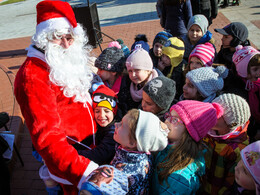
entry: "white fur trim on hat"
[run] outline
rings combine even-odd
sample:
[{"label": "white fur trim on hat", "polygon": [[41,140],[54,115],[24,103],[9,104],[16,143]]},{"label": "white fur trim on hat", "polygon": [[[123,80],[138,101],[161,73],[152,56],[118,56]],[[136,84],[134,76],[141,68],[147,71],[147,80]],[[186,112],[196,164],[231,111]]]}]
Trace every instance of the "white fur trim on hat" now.
[{"label": "white fur trim on hat", "polygon": [[60,17],[58,18],[54,18],[44,21],[40,23],[36,26],[36,34],[40,34],[44,31],[48,32],[52,30],[53,30],[69,29],[69,28],[73,29],[72,25],[71,25],[66,17]]}]

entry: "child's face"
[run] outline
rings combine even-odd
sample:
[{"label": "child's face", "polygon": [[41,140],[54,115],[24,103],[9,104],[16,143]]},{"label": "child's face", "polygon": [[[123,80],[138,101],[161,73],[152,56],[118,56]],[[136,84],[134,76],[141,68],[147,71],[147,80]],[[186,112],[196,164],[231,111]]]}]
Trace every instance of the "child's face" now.
[{"label": "child's face", "polygon": [[196,87],[192,84],[188,78],[186,78],[185,83],[185,85],[183,87],[183,97],[187,100],[196,100],[198,99],[198,95],[199,93]]},{"label": "child's face", "polygon": [[137,141],[130,140],[130,129],[128,125],[128,119],[129,115],[127,113],[123,118],[121,122],[117,123],[115,123],[115,128],[114,137],[113,135],[114,140],[120,144],[123,148],[128,149],[132,149],[136,148],[137,143],[135,142]]},{"label": "child's face", "polygon": [[194,56],[195,57],[191,57],[190,60],[190,64],[189,62],[190,68],[190,70],[192,70],[203,67],[203,65],[200,59]]},{"label": "child's face", "polygon": [[217,121],[216,125],[211,129],[217,132],[215,133],[218,135],[224,135],[230,132],[230,129],[228,125],[225,121],[223,117],[224,116],[220,117],[221,118],[217,119]]},{"label": "child's face", "polygon": [[260,66],[253,66],[249,68],[249,75],[248,73],[247,79],[251,80],[252,81],[257,81],[260,76]]},{"label": "child's face", "polygon": [[142,107],[144,111],[150,112],[156,115],[158,113],[162,111],[162,109],[156,104],[154,102],[147,93],[143,91],[142,102]]},{"label": "child's face", "polygon": [[128,71],[129,77],[134,84],[138,84],[141,83],[147,79],[150,74],[151,71],[146,70],[134,69],[129,69]]},{"label": "child's face", "polygon": [[186,128],[184,124],[179,116],[175,110],[172,110],[171,112],[165,115],[166,121],[165,119],[165,123],[170,131],[168,134],[168,139],[169,143],[177,142],[181,139],[182,135],[186,130]]},{"label": "child's face", "polygon": [[222,39],[220,40],[222,40],[222,44],[223,48],[230,48],[231,47],[230,44],[233,39],[232,35],[223,35]]},{"label": "child's face", "polygon": [[105,127],[110,124],[113,120],[114,119],[114,115],[113,112],[109,109],[105,107],[99,107],[99,106],[94,109],[94,116],[96,121],[101,127]]},{"label": "child's face", "polygon": [[245,165],[242,159],[238,162],[238,163],[236,167],[235,168],[235,179],[237,183],[238,184],[242,187],[249,190],[255,190],[255,183],[253,178],[250,173],[245,166]]},{"label": "child's face", "polygon": [[102,80],[103,81],[107,81],[114,78],[116,74],[115,72],[112,72],[100,69],[99,67],[97,73]]},{"label": "child's face", "polygon": [[171,66],[171,60],[167,55],[163,54],[162,55],[162,59],[161,60],[165,67],[166,66]]},{"label": "child's face", "polygon": [[201,29],[197,24],[193,24],[190,28],[188,32],[188,34],[189,40],[192,41],[190,42],[194,44],[198,42],[203,35],[203,33]]},{"label": "child's face", "polygon": [[155,43],[153,47],[153,51],[155,56],[160,57],[162,56],[162,47],[163,45],[157,42],[158,43]]}]

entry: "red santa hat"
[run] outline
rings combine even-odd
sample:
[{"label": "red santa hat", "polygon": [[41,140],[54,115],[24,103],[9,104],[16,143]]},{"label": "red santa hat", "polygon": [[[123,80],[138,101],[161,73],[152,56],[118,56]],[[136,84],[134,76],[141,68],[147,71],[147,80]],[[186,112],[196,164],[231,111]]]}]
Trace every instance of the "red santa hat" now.
[{"label": "red santa hat", "polygon": [[69,3],[61,1],[49,0],[44,0],[37,4],[36,8],[37,10],[37,20],[36,33],[39,34],[44,30],[48,31],[56,29],[56,30],[63,29],[67,29],[71,28],[75,34],[78,34],[78,27],[76,19],[72,8]]}]

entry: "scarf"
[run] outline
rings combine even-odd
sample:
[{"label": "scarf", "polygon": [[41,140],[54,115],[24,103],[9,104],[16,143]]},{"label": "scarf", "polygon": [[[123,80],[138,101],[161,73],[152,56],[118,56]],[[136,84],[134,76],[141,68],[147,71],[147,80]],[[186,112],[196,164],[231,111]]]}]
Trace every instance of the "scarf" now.
[{"label": "scarf", "polygon": [[116,80],[112,87],[110,86],[109,86],[108,82],[103,83],[108,87],[112,89],[115,93],[117,95],[119,93],[121,85],[122,78],[121,74]]},{"label": "scarf", "polygon": [[[143,88],[145,85],[140,89],[137,88],[137,84],[136,86],[133,82],[131,82],[130,87],[130,92],[132,99],[136,102],[140,102],[142,99]],[[158,77],[158,74],[156,70],[154,69],[153,68],[152,72],[147,80],[145,84],[154,78]]]},{"label": "scarf", "polygon": [[249,103],[251,114],[258,123],[260,123],[260,111],[259,106],[260,88],[260,79],[257,79],[259,80],[253,82],[249,80],[243,79],[246,84],[245,88],[248,92]]}]

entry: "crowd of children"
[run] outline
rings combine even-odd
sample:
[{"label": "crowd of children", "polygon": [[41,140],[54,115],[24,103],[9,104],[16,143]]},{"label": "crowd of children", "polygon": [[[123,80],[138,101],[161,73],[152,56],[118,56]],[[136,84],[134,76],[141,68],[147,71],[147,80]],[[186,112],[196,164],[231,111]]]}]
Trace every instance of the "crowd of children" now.
[{"label": "crowd of children", "polygon": [[[227,194],[260,193],[260,143],[259,139],[260,129],[260,106],[259,102],[260,92],[260,52],[251,46],[248,40],[248,30],[241,22],[234,22],[221,29],[214,30],[223,35],[221,49],[217,53],[212,33],[208,31],[208,19],[203,15],[190,16],[189,0],[172,5],[169,0],[167,6],[162,9],[162,25],[172,33],[164,31],[157,33],[150,48],[146,36],[142,34],[137,35],[130,51],[121,38],[113,42],[96,58],[95,63],[100,82],[92,89],[93,110],[98,129],[94,139],[84,141],[78,144],[90,146],[85,148],[75,146],[79,154],[84,156],[97,163],[99,167],[86,178],[81,187],[80,194],[209,194]],[[187,26],[187,31],[174,32],[168,18],[172,17],[170,12],[184,5],[189,6],[181,10],[187,17],[182,25]],[[57,183],[47,186],[49,193],[57,194]],[[48,176],[48,170],[43,167],[40,174]]]}]

